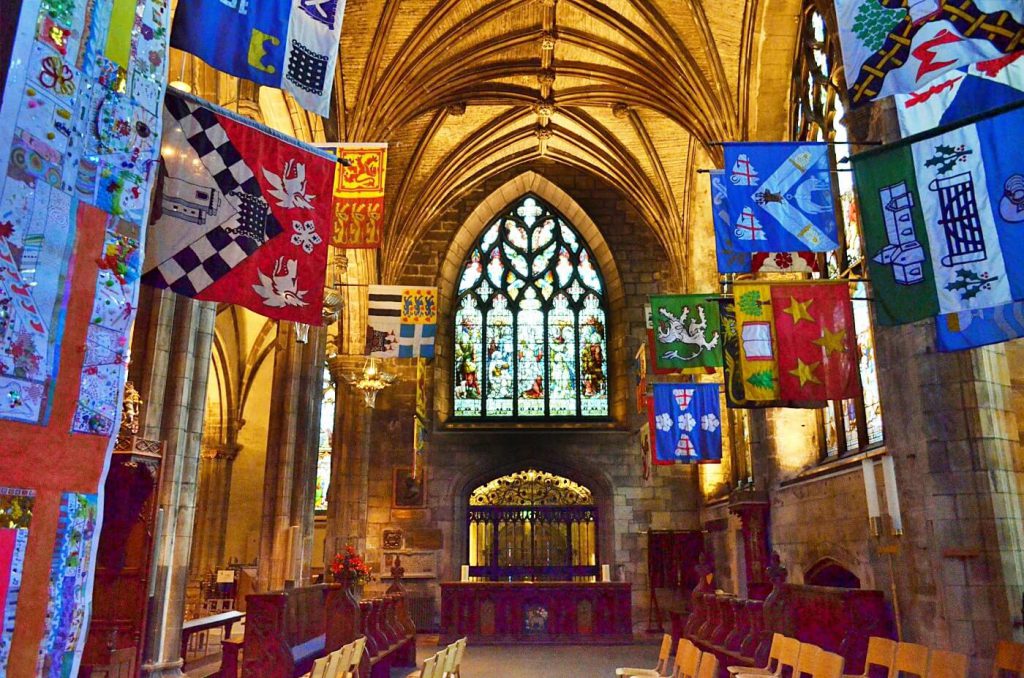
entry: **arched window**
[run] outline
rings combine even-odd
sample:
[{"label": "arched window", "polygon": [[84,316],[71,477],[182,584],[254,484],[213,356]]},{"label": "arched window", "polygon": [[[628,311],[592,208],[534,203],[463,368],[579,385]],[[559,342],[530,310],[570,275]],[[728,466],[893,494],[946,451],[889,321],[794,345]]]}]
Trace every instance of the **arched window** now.
[{"label": "arched window", "polygon": [[332,446],[335,416],[336,392],[334,381],[329,369],[325,366],[323,372],[323,379],[322,383],[323,393],[321,408],[320,426],[314,502],[314,508],[316,512],[326,512],[328,507],[327,496],[330,483]]},{"label": "arched window", "polygon": [[865,262],[852,176],[848,165],[837,162],[852,155],[848,139],[843,96],[846,91],[838,42],[835,31],[829,31],[826,16],[834,17],[830,1],[806,0],[803,15],[793,81],[792,127],[794,139],[831,142],[832,163],[841,212],[840,247],[824,256],[828,278],[849,278],[860,359],[861,397],[842,401],[831,401],[823,412],[824,456],[833,457],[880,445],[883,441],[882,418],[876,367],[873,331],[868,305],[869,287],[864,281],[866,277]]},{"label": "arched window", "polygon": [[607,320],[603,280],[593,254],[573,226],[539,197],[527,194],[516,201],[495,218],[470,250],[462,269],[455,295],[453,364],[454,412],[456,418],[585,418],[608,417]]}]

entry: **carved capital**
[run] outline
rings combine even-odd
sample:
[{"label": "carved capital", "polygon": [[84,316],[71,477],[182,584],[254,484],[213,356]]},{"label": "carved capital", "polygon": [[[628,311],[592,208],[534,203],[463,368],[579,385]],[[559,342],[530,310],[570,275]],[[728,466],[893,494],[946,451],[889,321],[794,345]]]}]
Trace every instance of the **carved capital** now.
[{"label": "carved capital", "polygon": [[542,51],[553,51],[557,43],[557,39],[554,33],[549,31],[543,31],[537,40]]},{"label": "carved capital", "polygon": [[446,107],[446,111],[448,115],[458,117],[464,115],[466,111],[466,103],[462,101],[449,104]]},{"label": "carved capital", "polygon": [[536,115],[543,118],[549,118],[555,113],[555,106],[552,101],[544,99],[538,99],[533,105],[533,110]]},{"label": "carved capital", "polygon": [[538,125],[535,130],[535,134],[538,139],[543,141],[550,140],[554,134],[552,129],[546,126],[542,126]]},{"label": "carved capital", "polygon": [[619,119],[623,119],[627,117],[631,108],[627,104],[619,102],[612,105],[611,109],[614,116]]},{"label": "carved capital", "polygon": [[543,69],[537,73],[537,80],[540,85],[550,85],[554,83],[557,75],[553,69]]}]

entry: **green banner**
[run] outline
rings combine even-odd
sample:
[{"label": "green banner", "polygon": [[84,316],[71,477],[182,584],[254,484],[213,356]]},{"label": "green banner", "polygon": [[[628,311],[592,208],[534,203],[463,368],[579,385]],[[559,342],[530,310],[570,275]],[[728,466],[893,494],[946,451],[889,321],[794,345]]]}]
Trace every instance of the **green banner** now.
[{"label": "green banner", "polygon": [[883,325],[899,325],[938,315],[939,311],[927,233],[921,210],[911,145],[899,144],[854,156],[852,162],[868,263],[873,290],[877,322]]},{"label": "green banner", "polygon": [[721,344],[721,327],[718,304],[713,293],[687,295],[663,295],[650,297],[654,330],[655,367],[660,370],[679,370],[697,367],[718,367],[723,366]]}]

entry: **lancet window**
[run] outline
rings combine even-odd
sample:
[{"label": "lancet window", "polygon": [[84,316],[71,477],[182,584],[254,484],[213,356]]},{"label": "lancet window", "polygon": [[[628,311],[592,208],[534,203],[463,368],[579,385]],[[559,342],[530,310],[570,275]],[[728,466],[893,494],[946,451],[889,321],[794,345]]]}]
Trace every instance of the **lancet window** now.
[{"label": "lancet window", "polygon": [[455,295],[453,364],[454,412],[456,418],[530,419],[547,418],[600,418],[608,416],[607,319],[604,282],[594,256],[575,227],[539,197],[525,194],[493,219],[470,250],[462,268]]},{"label": "lancet window", "polygon": [[845,88],[840,49],[835,30],[829,30],[828,20],[834,19],[830,2],[806,1],[799,40],[800,50],[795,65],[793,87],[793,134],[795,139],[831,142],[834,185],[840,207],[840,247],[824,256],[823,274],[830,278],[849,279],[860,358],[860,376],[863,394],[860,398],[830,402],[823,412],[824,455],[830,457],[879,445],[883,442],[882,415],[879,395],[872,324],[869,309],[870,286],[865,282],[866,268],[857,206],[849,162],[843,161],[853,153],[848,140],[843,95]]}]

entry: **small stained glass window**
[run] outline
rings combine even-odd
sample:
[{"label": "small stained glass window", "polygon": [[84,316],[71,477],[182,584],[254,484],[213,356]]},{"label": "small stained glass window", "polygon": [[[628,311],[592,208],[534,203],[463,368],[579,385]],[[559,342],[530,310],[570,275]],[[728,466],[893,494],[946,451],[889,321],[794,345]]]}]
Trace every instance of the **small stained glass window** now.
[{"label": "small stained glass window", "polygon": [[327,499],[331,473],[332,442],[334,428],[336,396],[335,385],[327,366],[323,374],[323,395],[321,407],[320,425],[314,506],[315,511],[320,512],[326,511],[328,507]]},{"label": "small stained glass window", "polygon": [[525,195],[499,214],[470,251],[457,286],[453,337],[454,414],[458,418],[591,418],[608,417],[607,317],[603,292],[605,287],[596,260],[575,228],[544,201],[533,195]]}]

